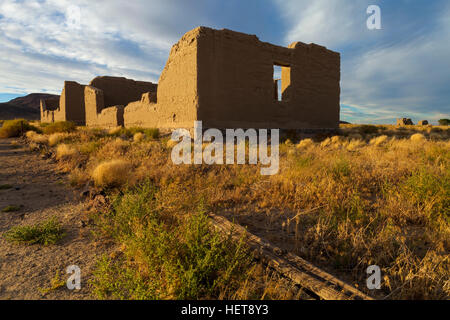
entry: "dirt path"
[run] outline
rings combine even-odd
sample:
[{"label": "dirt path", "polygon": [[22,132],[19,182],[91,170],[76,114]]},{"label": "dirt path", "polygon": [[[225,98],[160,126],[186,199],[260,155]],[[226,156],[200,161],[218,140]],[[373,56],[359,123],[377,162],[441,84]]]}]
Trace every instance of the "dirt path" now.
[{"label": "dirt path", "polygon": [[[55,171],[55,164],[49,159],[45,159],[38,153],[29,151],[26,146],[15,145],[12,139],[0,139],[0,233],[1,234],[14,226],[26,224],[34,224],[55,215],[63,225],[67,236],[57,245],[46,246],[36,245],[21,245],[8,243],[0,236],[0,299],[90,299],[87,282],[98,257],[110,250],[106,244],[96,243],[92,238],[89,228],[82,223],[83,205],[81,201],[67,185],[67,179],[65,175]],[[81,290],[71,291],[65,286],[44,294],[38,289],[49,288],[51,279],[59,272],[64,282],[69,276],[64,272],[69,265],[77,265],[81,270]],[[10,212],[1,212],[7,206],[18,206],[20,211]]]}]

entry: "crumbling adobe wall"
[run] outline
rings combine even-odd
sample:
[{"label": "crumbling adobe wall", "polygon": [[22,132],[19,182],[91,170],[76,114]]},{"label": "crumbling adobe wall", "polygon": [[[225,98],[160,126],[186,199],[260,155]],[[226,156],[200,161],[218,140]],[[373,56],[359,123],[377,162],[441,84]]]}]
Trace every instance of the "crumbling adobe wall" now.
[{"label": "crumbling adobe wall", "polygon": [[54,120],[57,121],[70,121],[74,122],[78,125],[85,125],[85,119],[84,96],[84,88],[85,86],[73,81],[65,81],[64,86],[60,98],[59,109],[55,111]]},{"label": "crumbling adobe wall", "polygon": [[92,80],[89,85],[103,91],[105,100],[104,104],[106,107],[118,105],[125,105],[131,102],[140,100],[143,93],[150,92],[156,92],[157,84],[129,79],[121,77],[100,76],[102,77],[97,77]]},{"label": "crumbling adobe wall", "polygon": [[40,106],[41,112],[41,122],[73,121],[78,125],[85,125],[84,86],[72,81],[65,81],[63,89],[59,99],[53,99],[41,100]]},{"label": "crumbling adobe wall", "polygon": [[150,99],[150,96],[143,95],[138,101],[128,104],[125,109],[124,116],[125,127],[139,126],[148,127],[169,128],[192,127],[197,115],[198,98],[197,85],[197,43],[196,39],[198,34],[196,29],[184,35],[177,44],[172,47],[168,60],[163,70],[158,82],[157,94]]},{"label": "crumbling adobe wall", "polygon": [[[293,43],[287,48],[262,42],[255,36],[227,30],[216,30],[204,27],[199,27],[185,34],[179,42],[173,46],[168,60],[158,83],[157,102],[148,102],[143,99],[129,104],[125,109],[124,118],[125,126],[141,126],[165,128],[192,127],[195,120],[203,120],[203,127],[226,128],[270,128],[293,129],[337,129],[339,125],[340,73],[340,54],[314,44]],[[278,101],[273,77],[274,65],[282,66],[282,81],[283,101]]]},{"label": "crumbling adobe wall", "polygon": [[124,106],[114,106],[106,108],[103,109],[100,114],[97,115],[97,121],[96,125],[103,128],[113,128],[124,125],[124,121],[123,117],[124,111]]},{"label": "crumbling adobe wall", "polygon": [[[286,48],[262,42],[255,36],[227,30],[216,30],[202,27],[199,31],[198,44],[198,86],[199,100],[198,119],[202,120],[204,127],[227,128],[270,128],[293,129],[337,129],[339,125],[340,103],[340,55],[321,46],[296,42]],[[274,93],[275,88],[273,77],[275,64],[282,67],[282,79],[281,83],[282,101],[278,101]]]},{"label": "crumbling adobe wall", "polygon": [[104,98],[103,91],[94,87],[90,86],[86,86],[84,90],[85,108],[86,126],[98,126],[98,121],[97,117],[105,107],[104,104]]},{"label": "crumbling adobe wall", "polygon": [[142,95],[146,93],[156,94],[157,85],[150,82],[134,81],[134,80],[118,77],[97,77],[91,81],[89,86],[86,86],[85,90],[86,126],[113,127],[124,126],[123,113],[124,105],[136,100],[140,100]]},{"label": "crumbling adobe wall", "polygon": [[41,122],[45,122],[49,123],[54,122],[54,111],[58,109],[59,107],[59,99],[57,98],[52,98],[50,99],[41,99],[40,102],[40,108]]}]

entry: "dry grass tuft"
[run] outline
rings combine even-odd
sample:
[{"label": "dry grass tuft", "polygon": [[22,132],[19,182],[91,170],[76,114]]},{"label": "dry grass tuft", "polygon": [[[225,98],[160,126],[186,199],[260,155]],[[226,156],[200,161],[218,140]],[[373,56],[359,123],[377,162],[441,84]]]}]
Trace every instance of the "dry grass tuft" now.
[{"label": "dry grass tuft", "polygon": [[386,135],[382,135],[382,136],[377,137],[370,140],[370,144],[378,146],[383,144],[387,142],[388,141],[388,137]]},{"label": "dry grass tuft", "polygon": [[115,135],[119,133],[122,129],[122,127],[121,126],[117,126],[119,127],[111,128],[108,132],[108,134],[111,135]]},{"label": "dry grass tuft", "polygon": [[137,143],[143,141],[145,138],[146,137],[145,134],[144,134],[140,132],[136,133],[135,133],[133,137],[133,141]]},{"label": "dry grass tuft", "polygon": [[347,150],[350,151],[355,151],[366,146],[366,143],[364,141],[358,140],[351,140],[346,147]]},{"label": "dry grass tuft", "polygon": [[59,160],[68,160],[78,154],[78,152],[75,148],[70,146],[66,144],[59,144],[56,151],[56,158]]},{"label": "dry grass tuft", "polygon": [[27,139],[37,144],[44,144],[48,143],[48,139],[45,135],[39,134],[34,131],[28,131],[26,134]]},{"label": "dry grass tuft", "polygon": [[92,177],[96,185],[102,187],[119,187],[128,184],[133,178],[131,173],[132,169],[131,163],[126,160],[118,159],[107,161],[102,163],[96,167],[92,174]]},{"label": "dry grass tuft", "polygon": [[55,146],[58,144],[67,137],[67,134],[63,133],[53,133],[55,134],[51,134],[48,138],[48,142],[49,146]]},{"label": "dry grass tuft", "polygon": [[331,139],[329,138],[327,138],[321,142],[320,146],[323,148],[325,148],[331,145],[332,143]]},{"label": "dry grass tuft", "polygon": [[425,136],[423,134],[417,133],[415,134],[413,134],[410,138],[411,141],[416,142],[422,142],[426,140]]},{"label": "dry grass tuft", "polygon": [[298,143],[296,147],[299,148],[307,148],[313,145],[314,143],[312,139],[305,139],[303,140],[302,140]]},{"label": "dry grass tuft", "polygon": [[180,142],[176,141],[175,141],[171,139],[169,139],[166,143],[167,148],[172,148]]}]

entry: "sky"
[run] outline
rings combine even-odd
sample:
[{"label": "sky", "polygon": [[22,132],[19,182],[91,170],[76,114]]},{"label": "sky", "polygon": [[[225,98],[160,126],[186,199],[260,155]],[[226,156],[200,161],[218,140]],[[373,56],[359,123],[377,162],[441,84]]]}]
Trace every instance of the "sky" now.
[{"label": "sky", "polygon": [[[85,84],[98,75],[122,76],[138,80],[157,82],[173,44],[186,32],[200,25],[220,29],[224,28],[257,35],[260,40],[286,46],[295,41],[320,44],[341,54],[341,120],[357,123],[393,123],[397,117],[409,117],[416,121],[426,119],[433,123],[442,118],[450,118],[450,0],[314,0],[141,0],[98,0],[94,1],[76,0],[0,0],[0,102],[33,92],[60,93],[64,80],[73,80]],[[378,5],[381,10],[381,29],[369,30],[365,21],[372,15],[366,12],[369,5]]]}]

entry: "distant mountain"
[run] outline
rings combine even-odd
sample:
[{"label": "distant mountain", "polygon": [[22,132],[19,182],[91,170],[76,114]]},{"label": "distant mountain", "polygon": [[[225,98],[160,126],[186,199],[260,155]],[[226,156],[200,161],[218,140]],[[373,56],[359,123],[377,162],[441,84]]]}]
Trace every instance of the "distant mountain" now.
[{"label": "distant mountain", "polygon": [[0,120],[6,120],[18,118],[23,118],[31,120],[35,120],[39,119],[40,115],[40,99],[58,98],[59,96],[57,95],[41,93],[33,93],[26,96],[20,97],[13,99],[8,102],[4,103],[0,103]]}]

